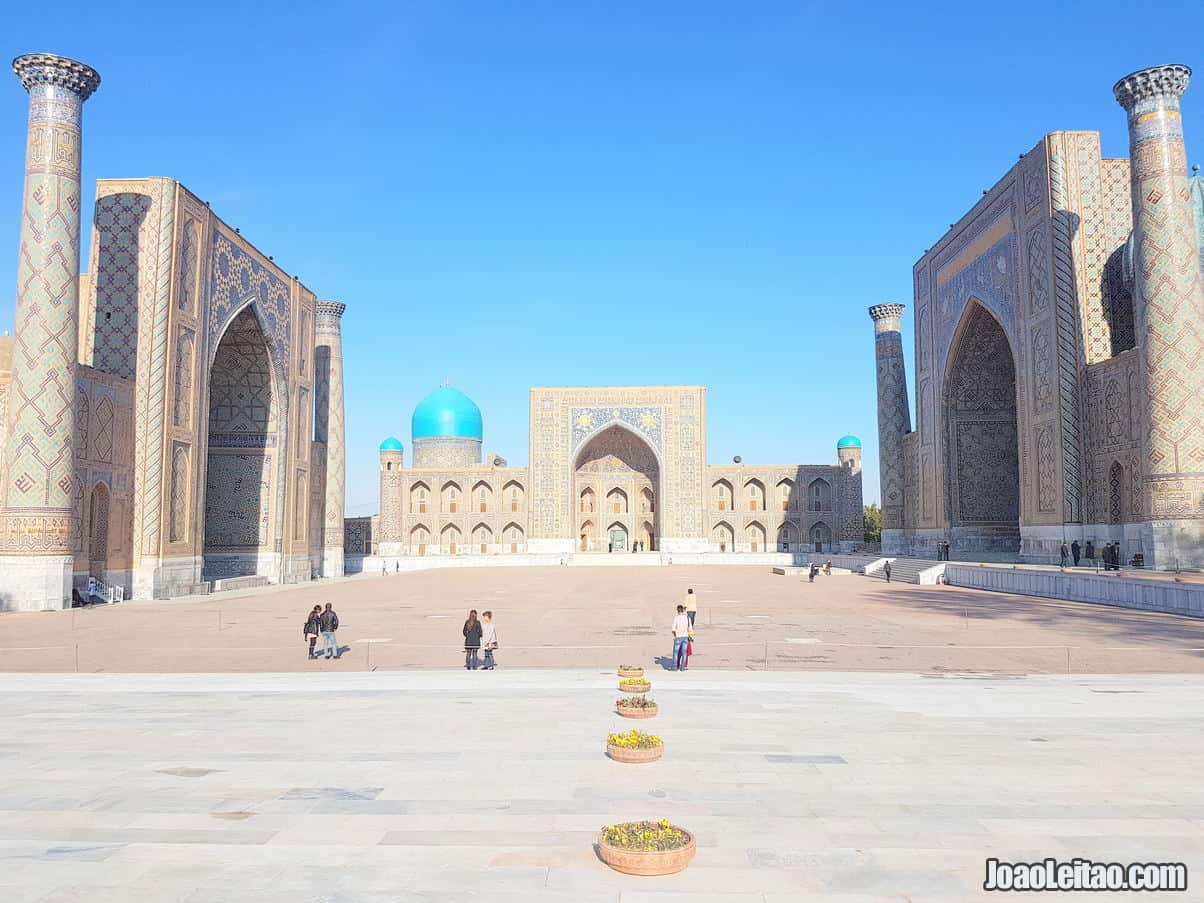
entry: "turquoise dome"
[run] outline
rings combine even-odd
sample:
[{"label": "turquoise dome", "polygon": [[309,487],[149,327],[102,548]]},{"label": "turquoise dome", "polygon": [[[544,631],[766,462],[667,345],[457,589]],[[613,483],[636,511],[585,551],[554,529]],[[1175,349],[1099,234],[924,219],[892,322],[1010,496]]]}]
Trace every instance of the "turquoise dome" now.
[{"label": "turquoise dome", "polygon": [[403,450],[402,444],[396,437],[389,437],[380,444],[380,451],[399,451]]},{"label": "turquoise dome", "polygon": [[852,435],[846,435],[837,442],[837,449],[854,447],[859,448],[862,446],[861,440],[857,437]]},{"label": "turquoise dome", "polygon": [[437,437],[452,437],[482,439],[483,431],[481,412],[475,403],[463,393],[451,386],[444,386],[429,395],[418,404],[412,415],[412,440]]}]

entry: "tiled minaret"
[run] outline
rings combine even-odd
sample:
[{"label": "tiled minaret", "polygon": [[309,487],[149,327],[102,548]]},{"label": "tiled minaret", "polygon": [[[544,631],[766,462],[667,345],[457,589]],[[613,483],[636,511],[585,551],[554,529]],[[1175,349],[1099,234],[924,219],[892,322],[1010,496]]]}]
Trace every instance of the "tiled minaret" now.
[{"label": "tiled minaret", "polygon": [[1116,83],[1113,94],[1128,114],[1134,234],[1135,324],[1145,392],[1141,407],[1145,409],[1142,502],[1148,526],[1147,563],[1160,568],[1204,565],[1204,296],[1195,222],[1189,194],[1186,158],[1179,99],[1188,85],[1191,69],[1181,65],[1165,65],[1134,72]]},{"label": "tiled minaret", "polygon": [[911,429],[901,331],[901,319],[905,308],[904,304],[888,303],[871,306],[868,311],[874,323],[876,355],[879,439],[879,460],[883,521],[882,545],[884,554],[899,551],[904,520],[904,471],[903,438]]},{"label": "tiled minaret", "polygon": [[13,68],[30,97],[15,320],[15,343],[8,399],[6,457],[8,479],[3,487],[3,509],[0,539],[0,583],[4,588],[3,608],[22,610],[58,609],[71,605],[75,535],[73,442],[75,375],[78,351],[82,106],[100,84],[98,72],[80,62],[49,54],[27,54],[14,59]]},{"label": "tiled minaret", "polygon": [[316,326],[315,378],[316,388],[315,439],[325,444],[326,454],[325,514],[323,528],[322,577],[340,577],[344,575],[344,528],[345,460],[344,409],[340,322],[347,305],[339,302],[322,300],[317,303],[315,320]]}]

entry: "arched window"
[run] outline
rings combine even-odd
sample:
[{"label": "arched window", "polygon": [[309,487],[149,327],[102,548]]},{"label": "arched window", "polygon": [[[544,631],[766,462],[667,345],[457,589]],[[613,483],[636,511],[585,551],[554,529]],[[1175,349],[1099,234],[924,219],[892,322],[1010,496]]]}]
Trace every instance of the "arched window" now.
[{"label": "arched window", "polygon": [[765,549],[765,528],[759,523],[754,521],[745,527],[746,541],[749,546],[749,551],[754,553],[764,551]]},{"label": "arched window", "polygon": [[780,505],[782,511],[788,511],[793,507],[797,507],[797,503],[793,497],[794,483],[789,479],[784,479],[778,482],[778,489]]},{"label": "arched window", "polygon": [[503,529],[503,540],[504,546],[511,553],[517,553],[525,550],[525,532],[521,526],[515,523],[510,523]]},{"label": "arched window", "polygon": [[654,497],[651,489],[645,487],[640,490],[640,504],[642,513],[652,513],[654,509]]},{"label": "arched window", "polygon": [[451,513],[457,513],[460,497],[460,487],[454,482],[448,482],[443,487],[441,491],[441,510]]},{"label": "arched window", "polygon": [[415,554],[419,556],[424,556],[429,542],[429,531],[424,525],[417,525],[412,529],[410,534],[411,554]]},{"label": "arched window", "polygon": [[477,507],[479,513],[485,513],[489,511],[492,505],[492,489],[488,483],[484,481],[478,481],[472,490]]},{"label": "arched window", "polygon": [[410,513],[424,514],[428,512],[430,492],[429,487],[424,483],[420,482],[413,485],[410,492]]},{"label": "arched window", "polygon": [[628,503],[627,494],[622,490],[618,488],[612,488],[607,495],[607,510],[615,514],[625,514],[628,510]]},{"label": "arched window", "polygon": [[720,479],[713,484],[713,489],[716,508],[721,511],[731,510],[733,507],[733,492],[731,484],[726,479]]},{"label": "arched window", "polygon": [[503,488],[503,495],[508,505],[511,512],[517,512],[521,510],[524,500],[524,490],[520,483],[516,481],[509,481]]},{"label": "arched window", "polygon": [[760,480],[753,479],[746,482],[746,493],[748,500],[748,509],[756,511],[765,510],[766,504],[766,498],[764,485]]},{"label": "arched window", "polygon": [[580,499],[580,513],[589,514],[595,513],[595,496],[593,490],[587,487],[581,492]]},{"label": "arched window", "polygon": [[817,478],[808,485],[808,510],[815,512],[830,510],[832,504],[831,487],[827,480],[821,478]]}]

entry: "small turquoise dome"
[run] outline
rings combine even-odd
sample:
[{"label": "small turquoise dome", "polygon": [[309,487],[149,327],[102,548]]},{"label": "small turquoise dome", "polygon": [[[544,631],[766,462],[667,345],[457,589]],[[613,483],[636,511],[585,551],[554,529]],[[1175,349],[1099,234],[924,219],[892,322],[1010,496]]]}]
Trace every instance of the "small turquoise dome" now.
[{"label": "small turquoise dome", "polygon": [[855,447],[859,449],[862,445],[861,441],[858,437],[851,435],[845,435],[838,441],[837,446],[838,449]]},{"label": "small turquoise dome", "polygon": [[389,437],[380,444],[380,451],[399,451],[403,450],[402,444],[396,437]]},{"label": "small turquoise dome", "polygon": [[481,411],[474,402],[459,390],[445,385],[429,395],[418,404],[412,415],[412,440],[436,437],[452,437],[482,439],[483,431]]}]

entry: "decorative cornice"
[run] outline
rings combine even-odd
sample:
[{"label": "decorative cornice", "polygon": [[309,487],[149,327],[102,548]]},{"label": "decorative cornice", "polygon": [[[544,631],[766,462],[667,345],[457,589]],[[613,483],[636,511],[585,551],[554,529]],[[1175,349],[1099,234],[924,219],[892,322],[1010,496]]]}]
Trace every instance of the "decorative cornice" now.
[{"label": "decorative cornice", "polygon": [[1119,104],[1128,111],[1141,101],[1162,97],[1178,98],[1183,94],[1188,85],[1192,71],[1188,66],[1180,64],[1167,64],[1137,71],[1122,78],[1113,87],[1114,94]]},{"label": "decorative cornice", "polygon": [[51,85],[68,89],[78,95],[81,101],[86,101],[99,86],[101,80],[99,74],[89,66],[72,59],[52,54],[40,53],[31,53],[16,57],[11,66],[27,91],[39,85]]},{"label": "decorative cornice", "polygon": [[876,323],[885,320],[900,320],[905,310],[905,305],[900,303],[886,303],[871,306],[868,310],[870,316]]},{"label": "decorative cornice", "polygon": [[336,334],[340,333],[340,320],[346,309],[346,303],[328,300],[319,300],[316,305],[315,325],[317,333]]}]

